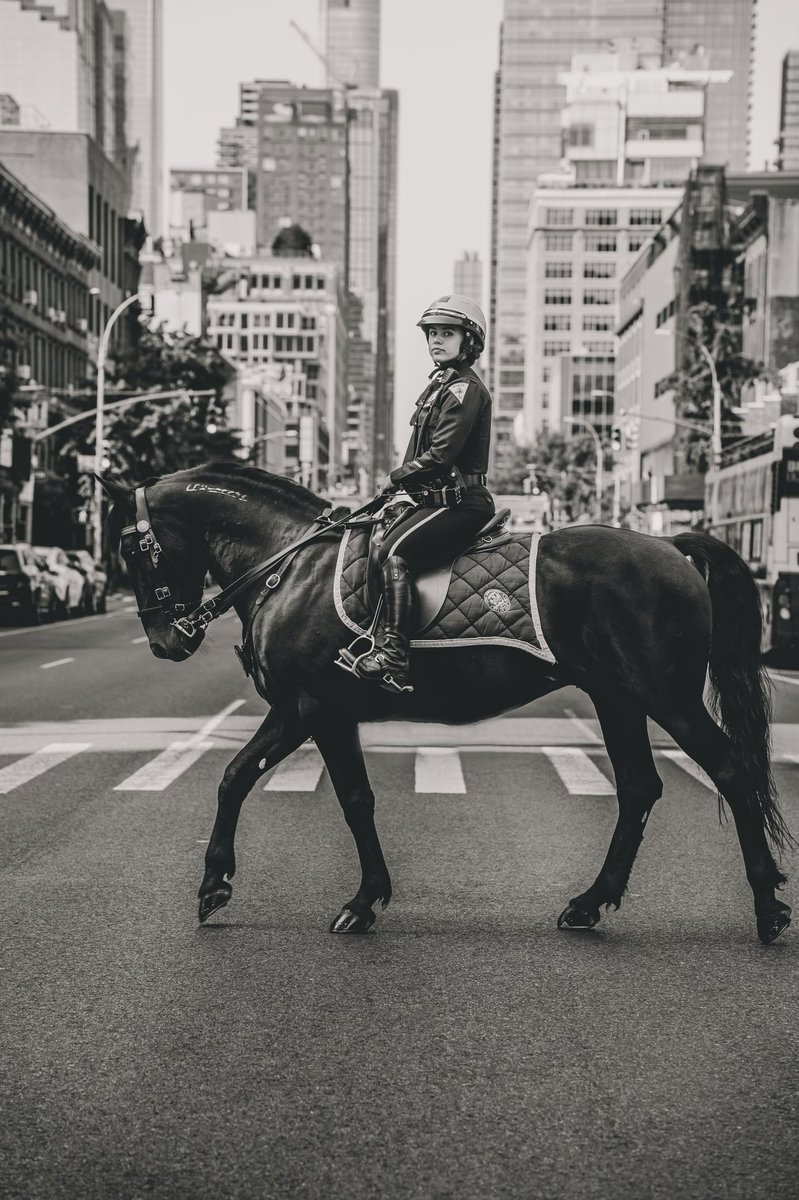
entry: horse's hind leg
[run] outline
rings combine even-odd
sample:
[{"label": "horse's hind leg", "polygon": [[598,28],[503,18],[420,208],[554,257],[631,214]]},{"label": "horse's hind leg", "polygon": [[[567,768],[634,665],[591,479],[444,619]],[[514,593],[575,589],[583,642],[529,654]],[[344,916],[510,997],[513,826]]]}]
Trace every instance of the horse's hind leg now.
[{"label": "horse's hind leg", "polygon": [[299,717],[281,714],[277,709],[271,709],[254,736],[227,766],[218,790],[218,809],[211,837],[205,856],[205,872],[199,891],[199,919],[202,923],[215,911],[227,904],[232,894],[231,880],[235,873],[235,833],[242,804],[257,780],[265,771],[271,769],[300,746],[308,738],[308,730]]},{"label": "horse's hind leg", "polygon": [[732,811],[744,861],[747,877],[753,893],[758,935],[765,944],[773,941],[790,923],[791,908],[776,898],[774,890],[786,881],[775,861],[768,843],[763,815],[751,801],[751,786],[730,739],[711,717],[700,698],[679,709],[653,714],[658,723],[672,736],[677,743],[708,775]]},{"label": "horse's hind leg", "polygon": [[590,929],[599,921],[601,905],[619,907],[653,805],[662,794],[662,784],[654,764],[646,723],[646,715],[640,703],[625,692],[590,691],[594,702],[615,776],[619,811],[618,819],[604,863],[595,881],[586,891],[572,899],[558,920],[558,928],[572,930]]},{"label": "horse's hind leg", "polygon": [[325,763],[348,825],[355,839],[361,867],[361,880],[359,888],[353,899],[346,903],[329,928],[332,933],[365,933],[376,920],[371,907],[379,900],[385,909],[391,897],[391,883],[374,822],[374,795],[369,782],[361,748],[357,724],[328,710],[316,713],[312,731]]}]

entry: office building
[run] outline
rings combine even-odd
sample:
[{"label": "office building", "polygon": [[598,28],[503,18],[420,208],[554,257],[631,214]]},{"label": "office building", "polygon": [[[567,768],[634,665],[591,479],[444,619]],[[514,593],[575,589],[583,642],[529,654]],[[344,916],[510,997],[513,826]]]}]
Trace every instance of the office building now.
[{"label": "office building", "polygon": [[258,95],[258,148],[255,190],[257,241],[260,247],[269,248],[282,229],[296,223],[309,232],[323,259],[334,262],[343,273],[346,263],[346,109],[343,93],[337,90],[303,88],[277,82],[260,84]]},{"label": "office building", "polygon": [[48,5],[32,0],[1,0],[2,36],[0,40],[0,85],[19,107],[21,118],[16,123],[57,131],[85,133],[92,137],[108,157],[113,157],[115,150],[115,61],[114,36],[110,12],[103,0],[85,0],[80,5],[71,0],[53,0]]},{"label": "office building", "polygon": [[208,234],[209,224],[217,214],[242,213],[248,211],[248,171],[243,168],[218,168],[200,167],[188,169],[172,169],[169,173],[169,236],[180,241],[193,240],[209,240]]},{"label": "office building", "polygon": [[484,304],[483,293],[483,265],[478,253],[474,251],[465,251],[460,259],[455,262],[453,272],[453,291],[457,294],[465,295],[483,308]]},{"label": "office building", "polygon": [[[681,202],[684,181],[703,156],[704,91],[710,82],[724,82],[730,73],[641,66],[638,54],[626,52],[574,56],[570,72],[560,74],[567,95],[561,118],[564,152],[561,172],[542,175],[533,197],[528,248],[527,313],[525,348],[525,435],[530,439],[538,429],[559,427],[566,417],[578,417],[606,430],[613,422],[614,332],[618,322],[618,283],[648,237]],[[596,377],[610,373],[611,383],[596,383]]]},{"label": "office building", "polygon": [[782,171],[799,171],[799,48],[787,52],[783,59],[782,68],[780,100],[780,117],[778,169]]},{"label": "office building", "polygon": [[[495,182],[492,194],[492,253],[489,303],[490,381],[495,403],[498,450],[512,443],[513,420],[524,404],[525,382],[524,338],[525,288],[525,253],[528,209],[538,175],[556,170],[562,156],[559,115],[565,101],[565,85],[557,77],[568,70],[572,55],[627,45],[659,66],[683,57],[685,66],[733,71],[737,96],[726,111],[722,91],[733,83],[714,82],[708,87],[719,100],[708,114],[705,156],[723,155],[721,161],[739,162],[746,153],[747,99],[749,84],[753,0],[636,0],[612,0],[589,6],[581,0],[563,0],[555,6],[547,0],[505,0],[495,96],[494,154]],[[704,40],[707,55],[694,64],[687,56]]]},{"label": "office building", "polygon": [[[127,296],[138,290],[139,272],[138,256],[144,239],[143,225],[128,217],[128,188],[123,173],[102,152],[94,139],[85,134],[27,130],[0,127],[0,160],[70,228],[100,246],[102,252],[98,264],[89,271],[89,287],[95,290],[88,312],[90,359],[95,360],[99,336],[111,312]],[[112,336],[112,347],[128,345],[131,316],[116,323]]]},{"label": "office building", "polygon": [[778,371],[799,359],[799,171],[789,175],[784,172],[781,182],[793,181],[793,196],[771,195],[766,188],[753,192],[749,203],[731,226],[730,237],[741,275],[745,318],[742,325],[742,351],[745,356],[763,364],[771,371]]},{"label": "office building", "polygon": [[143,219],[148,233],[154,238],[160,237],[164,228],[163,199],[164,178],[163,149],[163,37],[162,0],[112,0],[112,8],[125,13],[124,71],[126,118],[125,123],[132,191],[131,206],[133,211]]},{"label": "office building", "polygon": [[723,166],[730,171],[745,171],[748,162],[750,99],[753,74],[754,26],[756,0],[665,0],[663,7],[663,61],[733,72],[728,83],[712,82],[707,87],[704,158],[708,164]]},{"label": "office building", "polygon": [[327,87],[353,87],[371,89],[378,88],[380,79],[380,0],[322,0],[322,27],[324,34],[327,77]]},{"label": "office building", "polygon": [[[312,463],[309,487],[326,487],[341,475],[343,439],[347,418],[346,353],[347,337],[345,299],[338,265],[308,257],[262,256],[237,262],[228,279],[221,280],[207,302],[207,334],[221,352],[237,364],[253,371],[263,365],[283,364],[299,382],[289,408],[296,441],[304,429],[303,437],[313,451],[309,459],[305,446],[287,441],[287,462],[298,455],[302,463]],[[300,425],[300,417],[311,418],[311,424]]]},{"label": "office building", "polygon": [[[34,481],[31,471],[32,437],[58,418],[65,395],[81,388],[89,371],[88,317],[90,281],[101,254],[97,246],[69,226],[0,161],[0,279],[7,332],[14,335],[18,347],[6,363],[23,387],[16,426],[0,434],[0,541],[31,540],[33,527]],[[47,441],[42,442],[37,463],[43,473],[52,465]],[[69,526],[72,522],[71,510],[66,509]]]}]

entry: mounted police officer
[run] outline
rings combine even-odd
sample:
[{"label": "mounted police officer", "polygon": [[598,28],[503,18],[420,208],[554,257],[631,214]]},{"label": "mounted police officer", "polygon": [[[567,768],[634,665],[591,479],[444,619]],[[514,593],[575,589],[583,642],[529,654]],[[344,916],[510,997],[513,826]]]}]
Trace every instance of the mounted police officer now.
[{"label": "mounted police officer", "polygon": [[389,691],[410,690],[408,652],[414,598],[413,577],[460,555],[474,540],[477,533],[494,513],[494,504],[486,485],[491,427],[491,395],[472,366],[485,347],[486,320],[479,306],[465,296],[450,293],[434,300],[417,323],[425,335],[435,368],[428,384],[418,400],[411,420],[412,434],[402,465],[393,470],[380,489],[384,494],[403,489],[418,503],[388,531],[379,552],[385,609],[385,635],[381,647],[358,661],[357,672],[362,678],[379,682]]}]

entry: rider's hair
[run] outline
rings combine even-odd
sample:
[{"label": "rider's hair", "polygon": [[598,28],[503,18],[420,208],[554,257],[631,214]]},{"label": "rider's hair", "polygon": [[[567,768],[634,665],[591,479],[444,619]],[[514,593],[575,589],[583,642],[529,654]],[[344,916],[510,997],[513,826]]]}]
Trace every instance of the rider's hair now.
[{"label": "rider's hair", "polygon": [[468,330],[464,332],[464,337],[460,352],[458,356],[458,361],[463,360],[470,368],[480,355],[483,348],[478,338]]}]

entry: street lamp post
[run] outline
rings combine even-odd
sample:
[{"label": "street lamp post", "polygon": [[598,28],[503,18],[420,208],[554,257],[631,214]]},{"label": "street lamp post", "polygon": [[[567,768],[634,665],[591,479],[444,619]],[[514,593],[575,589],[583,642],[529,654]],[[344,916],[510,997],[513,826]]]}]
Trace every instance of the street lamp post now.
[{"label": "street lamp post", "polygon": [[603,474],[603,451],[600,438],[594,426],[589,422],[581,418],[567,416],[563,418],[564,423],[578,425],[586,429],[591,435],[594,441],[596,456],[596,472],[595,477],[597,521],[601,523],[602,515],[602,495],[604,483]]},{"label": "street lamp post", "polygon": [[[707,363],[711,374],[713,394],[713,402],[711,432],[711,458],[713,470],[717,471],[721,468],[722,456],[722,436],[721,432],[722,422],[722,396],[715,361],[709,349],[699,338],[694,338],[695,344]],[[659,336],[674,336],[674,331],[670,328],[663,326],[654,332]],[[675,420],[674,424],[686,424]]]},{"label": "street lamp post", "polygon": [[140,299],[140,293],[135,293],[119,304],[111,314],[103,330],[100,340],[97,361],[97,380],[95,430],[95,445],[94,468],[95,478],[93,523],[94,557],[99,562],[102,555],[102,486],[97,477],[102,473],[104,416],[105,372],[105,364],[110,333],[117,319],[122,312]]}]

